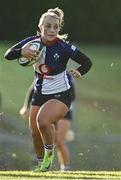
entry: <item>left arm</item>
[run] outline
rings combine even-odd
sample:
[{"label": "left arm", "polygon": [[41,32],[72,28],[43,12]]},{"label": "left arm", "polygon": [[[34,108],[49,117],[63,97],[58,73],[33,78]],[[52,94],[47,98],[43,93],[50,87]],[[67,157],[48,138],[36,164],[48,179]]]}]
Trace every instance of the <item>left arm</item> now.
[{"label": "left arm", "polygon": [[92,65],[92,63],[90,59],[83,53],[75,47],[75,46],[68,43],[67,46],[67,50],[71,59],[75,61],[77,63],[81,65],[76,69],[74,69],[76,70],[72,69],[71,72],[73,76],[74,77],[78,78],[87,73],[90,69]]},{"label": "left arm", "polygon": [[73,59],[74,61],[81,65],[82,66],[79,66],[76,70],[80,72],[81,75],[83,75],[87,73],[90,69],[92,65],[92,63],[90,59],[84,54],[81,52],[77,50],[77,51]]}]

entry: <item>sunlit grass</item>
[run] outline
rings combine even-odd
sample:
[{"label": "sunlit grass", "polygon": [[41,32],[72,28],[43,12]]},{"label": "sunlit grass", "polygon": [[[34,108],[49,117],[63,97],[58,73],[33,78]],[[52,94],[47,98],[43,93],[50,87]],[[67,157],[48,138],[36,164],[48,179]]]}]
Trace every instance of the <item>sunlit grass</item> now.
[{"label": "sunlit grass", "polygon": [[29,171],[0,171],[0,179],[4,179],[5,178],[10,179],[10,178],[14,180],[17,179],[35,179],[41,178],[42,179],[46,178],[47,179],[105,179],[112,179],[116,178],[118,180],[121,178],[121,171],[118,172],[114,171],[68,171],[64,172],[56,171],[52,171],[41,173],[36,173]]}]

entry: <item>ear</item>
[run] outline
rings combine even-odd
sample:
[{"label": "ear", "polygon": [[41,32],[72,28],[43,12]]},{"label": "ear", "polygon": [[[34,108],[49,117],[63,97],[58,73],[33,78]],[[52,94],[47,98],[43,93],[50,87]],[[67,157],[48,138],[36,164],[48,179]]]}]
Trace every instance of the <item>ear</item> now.
[{"label": "ear", "polygon": [[42,24],[40,27],[40,33],[42,30]]},{"label": "ear", "polygon": [[38,26],[39,31],[41,32],[42,30],[42,25],[40,26]]},{"label": "ear", "polygon": [[61,29],[61,28],[60,26],[59,29],[59,33]]}]

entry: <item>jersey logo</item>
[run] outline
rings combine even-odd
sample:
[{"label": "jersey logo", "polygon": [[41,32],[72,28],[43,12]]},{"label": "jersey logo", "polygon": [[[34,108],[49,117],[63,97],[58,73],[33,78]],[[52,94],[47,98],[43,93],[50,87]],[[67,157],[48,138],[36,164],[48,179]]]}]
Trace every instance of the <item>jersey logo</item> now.
[{"label": "jersey logo", "polygon": [[74,52],[76,49],[77,48],[73,45],[71,45],[71,48]]},{"label": "jersey logo", "polygon": [[50,67],[48,65],[44,64],[40,64],[39,66],[39,70],[41,74],[46,75],[47,75],[52,71]]},{"label": "jersey logo", "polygon": [[52,68],[45,64],[41,64],[37,63],[35,65],[34,63],[34,67],[33,65],[35,71],[41,74],[42,75],[48,75],[51,71],[52,73]]},{"label": "jersey logo", "polygon": [[56,98],[60,98],[61,96],[61,94],[55,94],[54,97]]},{"label": "jersey logo", "polygon": [[58,53],[55,53],[54,56],[53,56],[55,61],[57,61],[59,57],[60,57]]}]

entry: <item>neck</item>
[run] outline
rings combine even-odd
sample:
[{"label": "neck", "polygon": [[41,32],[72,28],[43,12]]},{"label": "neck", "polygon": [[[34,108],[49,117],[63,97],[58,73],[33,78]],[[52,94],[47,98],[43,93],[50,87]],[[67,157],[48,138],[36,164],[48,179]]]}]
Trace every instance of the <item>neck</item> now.
[{"label": "neck", "polygon": [[58,40],[57,36],[53,41],[48,41],[42,37],[41,39],[43,43],[44,44],[48,46],[50,46],[54,44],[54,43],[58,41]]}]

